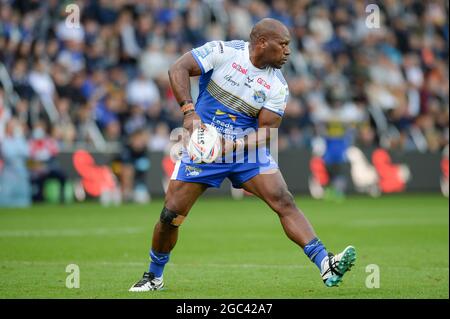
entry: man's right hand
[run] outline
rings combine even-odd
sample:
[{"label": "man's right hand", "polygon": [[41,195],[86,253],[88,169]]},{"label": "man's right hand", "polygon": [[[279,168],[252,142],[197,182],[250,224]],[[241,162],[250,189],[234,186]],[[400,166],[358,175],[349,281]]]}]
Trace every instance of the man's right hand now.
[{"label": "man's right hand", "polygon": [[183,144],[187,147],[188,144],[191,136],[194,129],[198,127],[202,124],[201,120],[197,113],[195,111],[188,114],[184,115],[183,122],[183,127],[185,130],[185,134],[183,137],[184,142]]},{"label": "man's right hand", "polygon": [[184,115],[183,122],[183,128],[187,130],[189,133],[189,135],[191,135],[194,129],[199,126],[201,125],[201,120],[197,113],[195,111],[188,114]]}]

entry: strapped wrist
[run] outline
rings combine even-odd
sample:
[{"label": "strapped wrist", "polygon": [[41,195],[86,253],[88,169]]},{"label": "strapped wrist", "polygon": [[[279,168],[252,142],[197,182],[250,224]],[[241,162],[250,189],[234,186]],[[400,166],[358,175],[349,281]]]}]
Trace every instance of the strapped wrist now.
[{"label": "strapped wrist", "polygon": [[187,104],[192,104],[193,102],[193,100],[191,99],[186,99],[179,103],[180,107],[182,107]]},{"label": "strapped wrist", "polygon": [[189,114],[195,111],[195,110],[194,106],[192,102],[188,103],[187,103],[182,106],[181,105],[181,110],[185,116],[186,115]]}]

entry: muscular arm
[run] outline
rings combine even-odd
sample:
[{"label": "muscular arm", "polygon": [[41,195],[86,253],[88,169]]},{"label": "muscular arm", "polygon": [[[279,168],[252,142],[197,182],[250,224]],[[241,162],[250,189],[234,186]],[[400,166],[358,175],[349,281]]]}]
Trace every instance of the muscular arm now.
[{"label": "muscular arm", "polygon": [[190,89],[190,76],[196,76],[201,75],[201,70],[199,66],[192,55],[191,52],[187,52],[176,61],[170,68],[168,72],[171,86],[178,103],[180,103],[185,100],[189,100],[192,99]]},{"label": "muscular arm", "polygon": [[[281,123],[282,117],[277,114],[273,112],[263,108],[260,112],[258,118],[258,130],[239,140],[238,140],[232,145],[233,149],[238,149],[238,150],[243,148],[247,150],[250,149],[256,150],[256,146],[263,145],[269,146],[270,140],[270,129],[277,129]],[[224,153],[228,153],[231,149],[231,144],[226,142],[224,149]]]},{"label": "muscular arm", "polygon": [[275,129],[279,127],[281,123],[282,117],[277,114],[273,112],[263,108],[260,112],[258,118],[258,131],[254,133],[249,135],[245,143],[245,147],[254,146],[261,144],[269,145],[270,141],[270,129],[275,127]]},{"label": "muscular arm", "polygon": [[282,120],[281,116],[273,112],[263,108],[260,112],[258,118],[258,124],[259,128],[278,128],[280,125]]},{"label": "muscular arm", "polygon": [[[192,100],[190,89],[190,76],[197,76],[201,74],[201,69],[190,52],[187,52],[176,61],[168,71],[171,86],[178,103],[180,103],[186,100]],[[185,144],[188,142],[190,134],[192,134],[193,128],[201,124],[201,120],[195,111],[185,115],[183,119],[183,126],[187,131],[183,138]]]}]

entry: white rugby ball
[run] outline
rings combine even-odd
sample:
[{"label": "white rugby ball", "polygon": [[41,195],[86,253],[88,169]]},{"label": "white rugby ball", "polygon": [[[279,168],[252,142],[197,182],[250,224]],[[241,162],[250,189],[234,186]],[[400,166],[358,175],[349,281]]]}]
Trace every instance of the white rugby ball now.
[{"label": "white rugby ball", "polygon": [[191,135],[188,147],[188,153],[191,160],[195,163],[210,163],[214,162],[221,152],[221,139],[218,132],[212,125],[208,124],[201,124],[203,125],[195,129]]}]

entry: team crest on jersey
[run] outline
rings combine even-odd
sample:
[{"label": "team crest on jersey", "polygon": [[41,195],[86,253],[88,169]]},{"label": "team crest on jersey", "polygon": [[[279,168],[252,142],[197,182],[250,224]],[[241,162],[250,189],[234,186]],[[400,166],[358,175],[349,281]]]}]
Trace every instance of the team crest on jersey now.
[{"label": "team crest on jersey", "polygon": [[266,99],[266,93],[262,90],[258,90],[260,91],[254,91],[253,98],[257,103],[264,103]]},{"label": "team crest on jersey", "polygon": [[192,166],[186,165],[185,170],[186,176],[198,176],[202,171],[202,169]]}]

